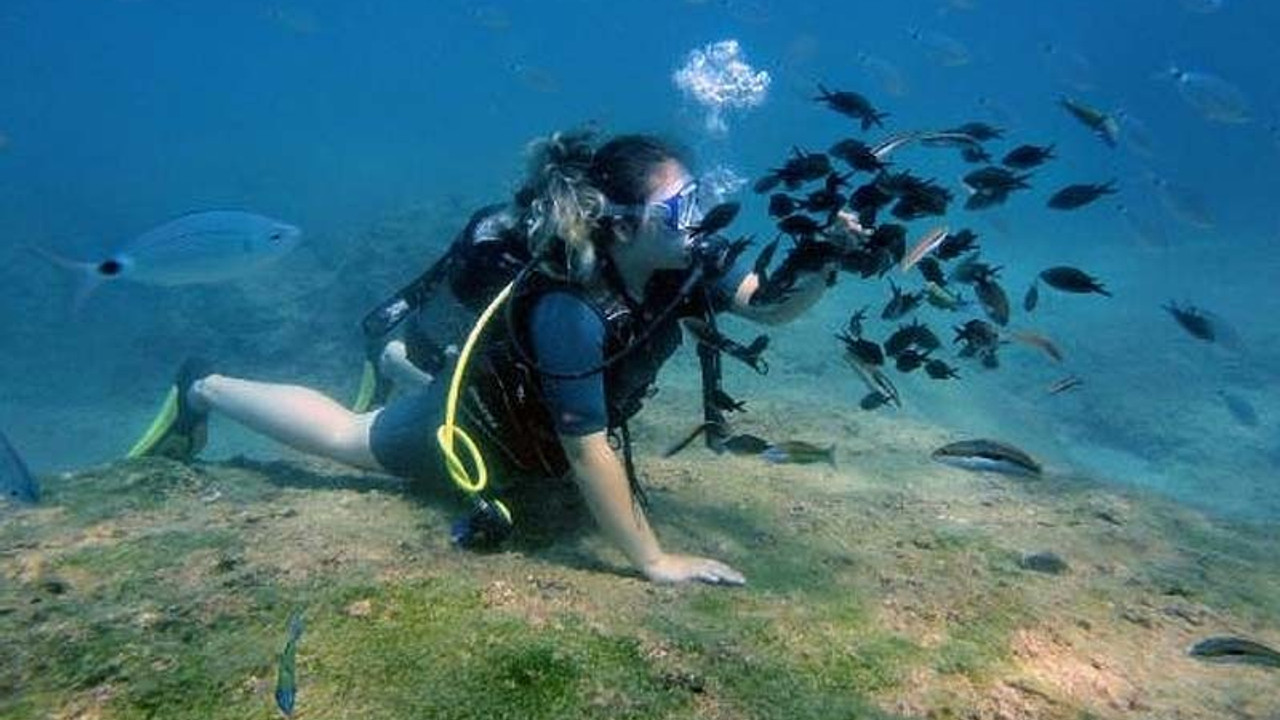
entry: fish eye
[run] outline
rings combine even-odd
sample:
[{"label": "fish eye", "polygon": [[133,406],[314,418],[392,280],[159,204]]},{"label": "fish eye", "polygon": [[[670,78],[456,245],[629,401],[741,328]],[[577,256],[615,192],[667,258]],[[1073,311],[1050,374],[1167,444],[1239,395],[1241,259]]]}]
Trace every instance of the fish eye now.
[{"label": "fish eye", "polygon": [[283,237],[283,233],[278,230],[272,232],[269,236],[269,241],[280,241]]}]

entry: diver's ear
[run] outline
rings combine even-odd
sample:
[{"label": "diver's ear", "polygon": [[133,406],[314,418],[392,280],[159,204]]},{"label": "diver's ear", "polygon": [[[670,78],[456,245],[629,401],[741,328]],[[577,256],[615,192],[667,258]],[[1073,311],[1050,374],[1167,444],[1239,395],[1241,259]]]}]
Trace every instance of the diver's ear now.
[{"label": "diver's ear", "polygon": [[605,248],[626,242],[638,232],[640,220],[638,218],[614,216],[602,216],[599,221],[598,229],[594,239],[600,247]]}]

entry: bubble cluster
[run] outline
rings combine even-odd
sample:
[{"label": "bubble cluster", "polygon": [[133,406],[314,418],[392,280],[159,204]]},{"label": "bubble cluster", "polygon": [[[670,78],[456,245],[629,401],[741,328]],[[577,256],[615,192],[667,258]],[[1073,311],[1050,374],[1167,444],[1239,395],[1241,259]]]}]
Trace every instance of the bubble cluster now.
[{"label": "bubble cluster", "polygon": [[699,179],[705,201],[709,202],[709,206],[723,202],[747,184],[748,179],[727,165],[719,164],[703,174]]},{"label": "bubble cluster", "polygon": [[768,72],[755,70],[745,62],[738,41],[730,39],[708,45],[690,52],[684,65],[674,73],[673,80],[676,86],[707,110],[706,127],[712,133],[726,133],[728,128],[724,115],[726,110],[757,107],[765,101],[771,78]]}]

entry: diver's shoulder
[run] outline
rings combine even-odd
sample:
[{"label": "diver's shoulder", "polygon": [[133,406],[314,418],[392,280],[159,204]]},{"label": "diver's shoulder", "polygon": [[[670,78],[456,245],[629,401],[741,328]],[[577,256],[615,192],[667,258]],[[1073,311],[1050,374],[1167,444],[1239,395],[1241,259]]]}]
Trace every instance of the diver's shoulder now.
[{"label": "diver's shoulder", "polygon": [[522,214],[517,206],[510,202],[500,202],[486,205],[473,212],[463,233],[474,243],[497,242],[509,237],[511,233],[522,231]]}]

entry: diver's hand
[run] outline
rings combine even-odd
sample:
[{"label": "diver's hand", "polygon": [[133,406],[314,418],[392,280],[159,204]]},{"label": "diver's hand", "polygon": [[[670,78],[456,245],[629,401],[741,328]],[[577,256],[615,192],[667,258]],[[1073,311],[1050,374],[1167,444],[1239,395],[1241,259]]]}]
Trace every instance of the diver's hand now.
[{"label": "diver's hand", "polygon": [[862,225],[857,213],[847,210],[843,210],[837,213],[836,220],[824,231],[823,240],[843,250],[847,251],[855,248],[874,233],[874,228]]},{"label": "diver's hand", "polygon": [[745,585],[745,577],[739,572],[726,564],[712,559],[686,555],[664,554],[643,568],[644,575],[651,581],[661,583],[675,583],[695,581],[711,584],[734,585]]}]

